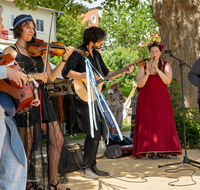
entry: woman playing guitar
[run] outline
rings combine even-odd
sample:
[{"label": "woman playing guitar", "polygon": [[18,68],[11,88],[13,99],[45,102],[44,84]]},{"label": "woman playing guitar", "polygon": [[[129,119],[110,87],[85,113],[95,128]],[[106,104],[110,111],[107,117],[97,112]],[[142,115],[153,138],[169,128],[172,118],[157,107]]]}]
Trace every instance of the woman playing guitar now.
[{"label": "woman playing guitar", "polygon": [[[33,133],[34,125],[42,123],[42,130],[47,134],[51,144],[50,148],[48,152],[49,160],[49,181],[50,189],[67,190],[64,186],[58,182],[57,175],[58,165],[60,157],[62,147],[64,142],[64,138],[62,133],[58,119],[54,111],[43,83],[47,83],[47,79],[54,81],[64,67],[66,61],[73,51],[75,49],[71,47],[65,47],[66,52],[63,57],[63,59],[60,63],[53,71],[47,61],[47,72],[43,74],[43,69],[46,56],[44,54],[43,56],[31,57],[28,52],[27,47],[27,43],[34,39],[36,36],[35,24],[33,19],[31,15],[20,15],[14,19],[13,28],[14,39],[18,39],[14,45],[14,46],[9,47],[4,50],[4,54],[10,53],[15,60],[19,63],[23,62],[25,71],[29,73],[29,78],[33,78],[40,83],[39,93],[41,98],[41,108],[31,108],[30,113],[22,114],[17,114],[15,117],[17,124],[18,129],[24,145],[27,155],[27,156],[30,161],[31,149],[32,149]],[[27,187],[32,190],[36,188],[32,187],[39,184],[28,183]],[[40,116],[43,118],[40,121]],[[44,180],[44,176],[42,176]],[[44,188],[44,184],[42,187]]]}]

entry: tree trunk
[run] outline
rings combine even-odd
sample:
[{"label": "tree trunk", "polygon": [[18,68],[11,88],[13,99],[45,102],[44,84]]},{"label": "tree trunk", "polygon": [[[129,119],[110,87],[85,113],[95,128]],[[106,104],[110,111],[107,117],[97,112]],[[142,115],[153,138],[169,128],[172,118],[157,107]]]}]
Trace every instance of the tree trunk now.
[{"label": "tree trunk", "polygon": [[[161,37],[161,42],[164,46],[164,50],[176,50],[178,54],[179,59],[180,59],[187,64],[191,66],[193,65],[195,61],[199,58],[200,52],[200,24],[199,26],[200,20],[200,0],[152,0],[153,11],[155,19],[158,23]],[[188,73],[191,69],[184,65],[183,66],[183,76],[184,90],[186,106],[194,107],[198,107],[197,100],[197,96],[198,92],[197,88],[190,83],[188,79]],[[166,61],[171,64],[173,73],[173,78],[177,79],[181,85],[181,74],[179,65],[179,61],[175,60],[176,59],[170,57],[169,54],[164,54],[162,58]]]}]

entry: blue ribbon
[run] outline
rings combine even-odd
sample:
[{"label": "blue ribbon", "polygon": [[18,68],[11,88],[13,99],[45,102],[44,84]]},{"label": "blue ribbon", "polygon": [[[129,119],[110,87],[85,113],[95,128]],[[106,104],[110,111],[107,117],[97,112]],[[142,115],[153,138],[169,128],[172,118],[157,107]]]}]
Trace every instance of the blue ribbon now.
[{"label": "blue ribbon", "polygon": [[[123,138],[120,130],[116,120],[111,111],[107,103],[107,102],[103,96],[100,92],[98,86],[98,84],[94,76],[92,65],[87,57],[85,57],[86,67],[87,86],[88,92],[88,101],[89,113],[90,121],[91,133],[91,137],[94,138],[94,127],[97,131],[98,130],[96,120],[96,116],[94,104],[94,98],[96,97],[97,103],[97,105],[102,116],[105,121],[108,132],[109,138],[110,136],[108,125],[108,120],[111,126],[112,127],[116,127],[117,130],[119,135],[120,139],[123,140]],[[97,70],[95,68],[95,70],[99,75],[103,80],[103,78]]]}]

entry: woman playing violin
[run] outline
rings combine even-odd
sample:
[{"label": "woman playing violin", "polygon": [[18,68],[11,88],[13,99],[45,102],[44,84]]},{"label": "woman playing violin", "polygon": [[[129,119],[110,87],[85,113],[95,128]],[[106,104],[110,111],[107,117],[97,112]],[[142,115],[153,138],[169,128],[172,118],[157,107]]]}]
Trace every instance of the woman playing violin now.
[{"label": "woman playing violin", "polygon": [[[27,43],[34,39],[36,36],[35,24],[33,19],[31,15],[23,15],[25,14],[17,16],[14,20],[13,26],[13,30],[14,38],[17,40],[14,46],[9,47],[4,50],[4,54],[10,53],[15,60],[19,63],[23,63],[23,66],[28,75],[29,78],[33,78],[40,83],[39,93],[41,97],[41,109],[34,108],[30,109],[30,113],[17,114],[15,117],[17,124],[18,129],[24,145],[27,155],[27,157],[30,161],[33,138],[33,130],[35,125],[42,122],[42,130],[47,134],[51,144],[48,154],[49,158],[49,181],[50,189],[67,190],[62,184],[58,182],[57,174],[58,166],[59,161],[62,147],[64,142],[64,138],[62,133],[58,119],[54,111],[46,91],[43,84],[47,83],[47,79],[54,81],[64,67],[65,62],[72,53],[75,48],[69,47],[65,47],[66,52],[63,56],[63,59],[60,63],[56,68],[52,70],[49,63],[47,61],[47,69],[46,73],[42,73],[46,57],[46,55],[35,57],[31,57],[28,52],[27,47]],[[34,190],[33,183],[28,183],[27,186],[30,190]],[[41,122],[40,119],[42,115],[42,120]],[[47,125],[49,129],[47,132]]]}]

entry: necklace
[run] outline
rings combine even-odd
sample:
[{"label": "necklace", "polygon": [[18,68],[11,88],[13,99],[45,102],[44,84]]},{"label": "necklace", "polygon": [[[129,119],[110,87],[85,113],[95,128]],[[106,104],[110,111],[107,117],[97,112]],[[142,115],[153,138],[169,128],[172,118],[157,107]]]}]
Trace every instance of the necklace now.
[{"label": "necklace", "polygon": [[20,46],[22,48],[27,50],[29,48],[21,46],[18,42],[16,44]]},{"label": "necklace", "polygon": [[24,54],[22,55],[24,55],[30,58],[33,64],[34,70],[34,72],[38,72],[37,71],[36,63],[28,53],[28,48],[26,48],[22,46],[18,43],[15,43],[15,45],[18,49],[18,51],[22,54],[20,51],[18,47],[18,45],[24,49],[21,49]]},{"label": "necklace", "polygon": [[18,43],[15,44],[15,45],[18,49],[18,51],[20,46],[21,48],[21,52],[22,50],[23,54],[29,57],[31,56],[28,54],[28,48],[26,48],[22,46]]}]

